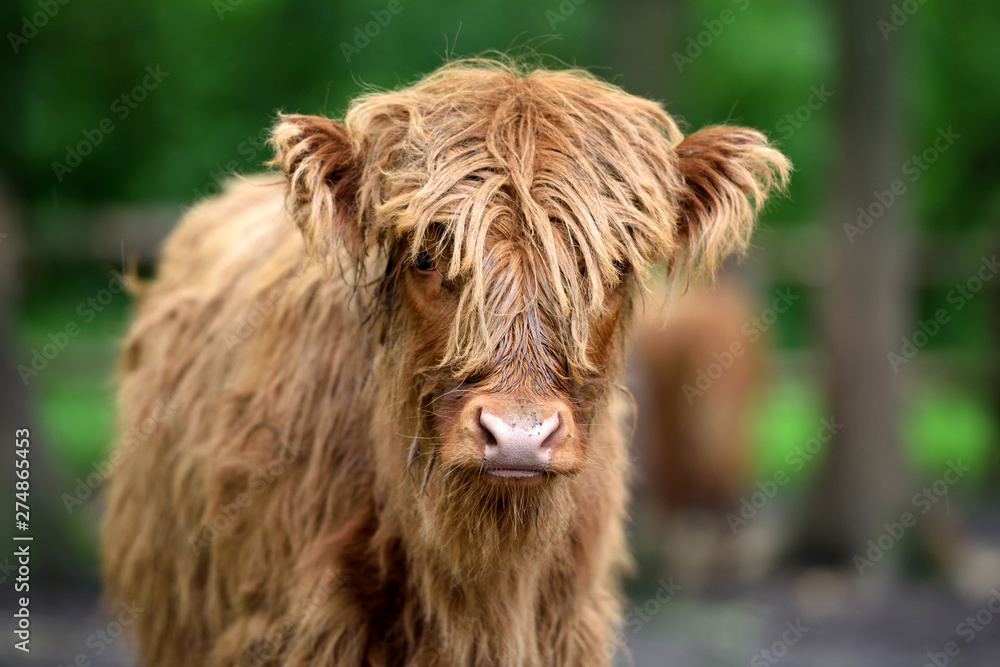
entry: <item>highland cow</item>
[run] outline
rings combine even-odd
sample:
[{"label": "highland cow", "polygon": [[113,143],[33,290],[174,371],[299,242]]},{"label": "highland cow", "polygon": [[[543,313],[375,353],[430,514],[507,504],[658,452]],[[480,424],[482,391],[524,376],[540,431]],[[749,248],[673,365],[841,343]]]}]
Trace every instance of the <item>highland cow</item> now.
[{"label": "highland cow", "polygon": [[[623,425],[628,416],[621,382],[630,316],[650,268],[663,261],[674,276],[713,269],[748,243],[755,214],[788,173],[788,161],[752,129],[713,126],[685,137],[661,107],[581,72],[532,69],[494,62],[460,60],[399,91],[369,93],[351,102],[343,122],[303,115],[281,115],[271,138],[281,175],[243,180],[192,210],[168,240],[156,278],[143,287],[120,361],[119,407],[122,430],[148,422],[141,445],[118,457],[103,530],[104,571],[109,596],[144,608],[135,625],[141,661],[150,667],[186,665],[559,666],[608,665],[620,640],[619,577],[629,564],[624,531],[628,461]],[[163,403],[176,407],[165,420],[146,419]]]}]

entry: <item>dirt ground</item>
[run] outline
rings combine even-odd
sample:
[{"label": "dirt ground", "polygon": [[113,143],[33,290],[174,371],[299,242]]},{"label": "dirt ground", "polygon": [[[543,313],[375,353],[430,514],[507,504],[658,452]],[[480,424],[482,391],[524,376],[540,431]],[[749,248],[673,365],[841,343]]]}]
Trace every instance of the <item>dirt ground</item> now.
[{"label": "dirt ground", "polygon": [[[812,572],[796,581],[774,582],[739,595],[713,598],[679,596],[629,640],[635,667],[708,667],[737,665],[799,667],[945,667],[995,667],[1000,665],[1000,614],[990,611],[988,597],[976,602],[961,600],[938,587],[915,587],[868,591],[838,582],[838,576]],[[983,623],[978,632],[965,619],[978,616]],[[993,595],[993,608],[1000,611],[1000,594]],[[950,656],[945,652],[949,642],[954,642]]]},{"label": "dirt ground", "polygon": [[[1000,614],[989,611],[990,596],[977,601],[960,599],[938,586],[869,585],[848,573],[838,574],[814,571],[772,580],[735,593],[707,594],[682,589],[671,594],[664,589],[651,588],[647,599],[634,599],[624,634],[636,667],[730,667],[734,665],[800,667],[997,667],[1000,663]],[[82,593],[49,603],[34,612],[32,651],[29,657],[14,650],[8,640],[0,650],[0,665],[13,667],[81,665],[95,667],[129,667],[135,663],[121,638],[108,643],[96,634],[101,628],[114,634],[111,619],[96,612],[96,600]],[[994,609],[1000,610],[1000,592],[991,593]],[[951,657],[945,653],[947,642],[955,642]],[[617,664],[628,665],[627,659],[621,656]]]}]

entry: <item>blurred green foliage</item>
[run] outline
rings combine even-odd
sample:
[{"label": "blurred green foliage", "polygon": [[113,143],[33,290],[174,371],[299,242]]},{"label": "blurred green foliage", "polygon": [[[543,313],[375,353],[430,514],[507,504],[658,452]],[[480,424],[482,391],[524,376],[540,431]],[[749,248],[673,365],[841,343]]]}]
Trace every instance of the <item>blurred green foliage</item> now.
[{"label": "blurred green foliage", "polygon": [[[34,201],[163,200],[189,202],[233,161],[238,172],[258,169],[268,154],[259,142],[278,110],[338,115],[365,86],[389,87],[408,82],[450,57],[499,50],[535,49],[566,63],[586,67],[615,80],[608,26],[615,21],[615,3],[598,0],[509,1],[397,0],[401,9],[348,61],[343,48],[388,5],[385,1],[340,2],[257,0],[179,0],[169,3],[100,0],[68,1],[5,64],[4,147],[6,168],[23,195]],[[837,102],[835,19],[828,4],[814,0],[753,0],[743,11],[735,0],[677,3],[672,15],[679,44],[662,43],[672,53],[727,8],[737,17],[682,73],[670,63],[662,88],[668,108],[695,126],[735,119],[766,130],[784,146],[798,168],[790,200],[782,205],[780,220],[795,223],[815,217],[826,193],[830,157],[835,151],[831,109]],[[1000,43],[993,38],[1000,21],[1000,6],[967,0],[953,3],[926,3],[888,39],[898,41],[906,116],[902,118],[908,150],[919,151],[931,143],[939,127],[952,126],[965,139],[921,181],[915,204],[919,222],[938,229],[952,230],[989,223],[1000,212],[999,165],[992,150],[1000,143],[1000,126],[994,122],[1000,99],[994,67],[1000,60]],[[58,180],[51,165],[107,118],[115,127],[76,170]],[[779,126],[783,117],[805,104],[813,86],[825,86],[834,96],[799,127]],[[114,103],[144,80],[148,66],[169,74],[133,109]],[[15,30],[39,8],[38,0],[6,3],[4,24]],[[551,25],[549,15],[565,5],[574,10]]]},{"label": "blurred green foliage", "polygon": [[[277,110],[341,115],[349,98],[370,87],[390,87],[409,82],[449,58],[492,50],[549,53],[545,62],[579,65],[617,82],[616,54],[625,40],[646,40],[664,56],[663,102],[692,127],[732,120],[761,128],[778,141],[797,166],[789,196],[764,217],[761,243],[803,226],[823,224],[833,161],[839,151],[834,115],[839,99],[834,5],[814,0],[717,0],[668,3],[670,24],[664,34],[619,35],[613,29],[621,6],[609,0],[396,0],[399,8],[366,43],[357,35],[388,9],[386,0],[342,2],[264,0],[84,1],[27,0],[5,3],[1,11],[8,51],[0,67],[4,102],[0,107],[0,173],[22,203],[27,244],[17,357],[23,361],[48,333],[74,317],[75,305],[105,284],[110,267],[86,255],[52,260],[51,249],[64,237],[71,246],[87,231],[89,207],[111,202],[188,204],[215,189],[228,173],[260,170],[270,153],[264,144]],[[919,243],[959,240],[995,227],[1000,213],[1000,122],[998,3],[926,2],[887,38],[897,42],[903,114],[898,120],[907,154],[927,148],[941,128],[952,127],[961,137],[905,196]],[[76,473],[86,472],[107,441],[111,425],[110,393],[93,379],[110,375],[116,337],[123,329],[128,302],[121,297],[29,387],[39,401],[42,421]],[[984,383],[960,392],[952,379],[914,396],[906,430],[916,463],[931,471],[954,450],[981,457],[997,436],[992,389]],[[822,413],[820,389],[812,379],[799,379],[766,397],[758,434],[762,472],[779,466],[786,451],[809,436]],[[995,305],[982,295],[930,345],[957,354],[960,371],[978,377],[995,361],[988,317]],[[784,350],[816,347],[814,285],[797,285],[806,298],[778,325],[775,338]],[[726,9],[737,17],[680,72],[672,56]],[[949,285],[921,283],[918,276],[920,314],[942,307]],[[87,136],[101,138],[68,174],[54,170]],[[11,40],[11,33],[23,36],[43,5],[59,8],[30,38]],[[806,106],[817,88],[833,94],[816,109]],[[122,100],[146,80],[142,101]],[[770,288],[786,284],[787,278],[774,276]]]}]

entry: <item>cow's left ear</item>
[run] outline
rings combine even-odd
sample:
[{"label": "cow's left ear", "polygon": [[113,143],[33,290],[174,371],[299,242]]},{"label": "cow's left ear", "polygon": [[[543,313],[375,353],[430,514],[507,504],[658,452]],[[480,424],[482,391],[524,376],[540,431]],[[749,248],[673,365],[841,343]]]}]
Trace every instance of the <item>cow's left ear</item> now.
[{"label": "cow's left ear", "polygon": [[678,167],[681,178],[681,190],[677,204],[679,216],[678,223],[689,268],[697,267],[712,274],[729,255],[744,251],[749,244],[755,220],[770,193],[787,185],[791,163],[781,152],[769,146],[765,135],[752,129],[726,126],[717,126],[703,129],[688,136],[675,146]]},{"label": "cow's left ear", "polygon": [[331,256],[334,242],[342,242],[355,254],[360,254],[363,240],[356,200],[361,172],[361,160],[345,126],[332,120],[318,116],[281,114],[272,132],[270,141],[276,156],[269,164],[280,167],[288,182],[287,205],[304,237],[310,254],[325,259]]}]

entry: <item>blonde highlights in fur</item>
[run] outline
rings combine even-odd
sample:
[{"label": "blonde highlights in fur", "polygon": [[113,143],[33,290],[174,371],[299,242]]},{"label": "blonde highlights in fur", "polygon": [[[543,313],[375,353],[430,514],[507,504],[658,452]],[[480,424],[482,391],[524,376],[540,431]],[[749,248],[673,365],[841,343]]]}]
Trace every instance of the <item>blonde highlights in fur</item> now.
[{"label": "blonde highlights in fur", "polygon": [[[289,667],[609,667],[622,616],[618,581],[630,563],[624,534],[628,473],[622,378],[634,296],[654,263],[665,262],[674,276],[716,268],[727,255],[746,249],[755,216],[772,190],[784,184],[790,165],[758,132],[717,126],[685,136],[663,108],[578,70],[554,71],[485,60],[454,61],[407,88],[365,94],[351,103],[343,120],[301,115],[281,115],[271,137],[280,174],[240,180],[192,209],[168,239],[155,279],[143,286],[119,362],[117,465],[109,485],[101,543],[108,596],[146,609],[134,625],[141,659],[147,667],[261,665]],[[488,477],[478,424],[484,409],[474,398],[529,413],[548,405],[564,439],[532,479]],[[142,446],[129,445],[129,435],[142,425]]]},{"label": "blonde highlights in fur", "polygon": [[[393,92],[371,92],[352,101],[342,126],[330,122],[324,142],[314,139],[319,129],[312,117],[284,116],[275,131],[276,162],[290,175],[291,210],[299,211],[309,246],[328,256],[331,234],[346,237],[362,254],[409,239],[411,256],[426,248],[442,259],[445,278],[467,284],[442,363],[457,368],[458,374],[470,374],[487,364],[514,315],[486,286],[497,281],[531,281],[524,286],[562,326],[557,327],[574,379],[594,370],[587,353],[589,320],[605,308],[605,286],[618,284],[625,266],[641,281],[655,262],[665,261],[680,272],[714,271],[724,258],[747,248],[755,216],[771,190],[786,181],[790,164],[760,133],[742,128],[712,127],[685,138],[672,118],[658,104],[628,94],[582,70],[531,69],[507,62],[475,59],[453,62],[412,86]],[[515,252],[488,252],[487,238],[493,233],[517,246]],[[335,202],[355,218],[344,222]],[[307,206],[298,201],[303,191],[312,193]]]}]

